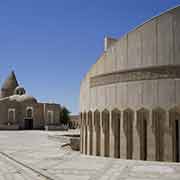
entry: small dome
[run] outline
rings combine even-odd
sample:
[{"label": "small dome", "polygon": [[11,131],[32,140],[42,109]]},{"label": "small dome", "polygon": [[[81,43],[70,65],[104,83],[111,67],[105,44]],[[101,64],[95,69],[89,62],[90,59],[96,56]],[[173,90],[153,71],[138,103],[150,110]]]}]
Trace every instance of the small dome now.
[{"label": "small dome", "polygon": [[19,86],[15,88],[14,93],[16,95],[24,95],[26,92],[24,88],[20,86]]},{"label": "small dome", "polygon": [[30,96],[25,94],[23,95],[14,95],[9,97],[9,100],[13,101],[22,102],[37,103],[36,97],[35,99],[33,96]]}]

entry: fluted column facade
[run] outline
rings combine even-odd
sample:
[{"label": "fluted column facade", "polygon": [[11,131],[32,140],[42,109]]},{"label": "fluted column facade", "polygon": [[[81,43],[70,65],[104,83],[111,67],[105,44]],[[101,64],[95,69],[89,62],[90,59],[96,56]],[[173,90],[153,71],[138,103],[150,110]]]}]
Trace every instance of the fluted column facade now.
[{"label": "fluted column facade", "polygon": [[143,108],[135,111],[129,108],[123,111],[116,109],[109,111],[106,109],[102,111],[98,111],[92,112],[92,111],[81,113],[80,146],[80,151],[85,154],[99,156],[127,159],[146,160],[150,160],[176,162],[180,160],[179,146],[180,142],[179,143],[180,118],[180,108],[176,107],[169,110],[163,109],[159,107],[151,110]]}]

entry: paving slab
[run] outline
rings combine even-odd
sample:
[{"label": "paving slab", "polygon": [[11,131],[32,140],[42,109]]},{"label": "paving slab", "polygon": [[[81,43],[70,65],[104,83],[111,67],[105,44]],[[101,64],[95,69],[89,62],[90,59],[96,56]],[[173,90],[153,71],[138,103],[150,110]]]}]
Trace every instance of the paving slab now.
[{"label": "paving slab", "polygon": [[25,179],[42,180],[40,179],[63,180],[122,180],[160,180],[180,180],[180,163],[151,162],[146,161],[124,160],[83,155],[76,151],[72,151],[69,146],[62,148],[61,145],[69,142],[69,137],[64,137],[63,134],[78,134],[79,130],[73,130],[71,131],[56,132],[38,131],[0,131],[0,180],[8,179],[18,180]]}]

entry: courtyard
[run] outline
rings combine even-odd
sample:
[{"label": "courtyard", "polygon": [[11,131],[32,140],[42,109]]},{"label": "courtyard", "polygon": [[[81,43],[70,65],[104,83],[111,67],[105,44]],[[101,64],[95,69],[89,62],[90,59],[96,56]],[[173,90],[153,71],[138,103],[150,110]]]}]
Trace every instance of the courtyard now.
[{"label": "courtyard", "polygon": [[69,146],[61,147],[61,145],[68,143],[70,137],[61,135],[74,134],[78,134],[79,130],[73,130],[69,131],[60,132],[54,131],[50,132],[44,131],[0,131],[0,180],[38,180],[48,179],[51,180],[96,180],[115,180],[119,179],[128,180],[135,180],[139,179],[154,180],[158,179],[169,180],[180,180],[180,164],[172,163],[149,162],[139,161],[118,160],[109,158],[97,157],[81,155],[78,151],[72,151]]}]

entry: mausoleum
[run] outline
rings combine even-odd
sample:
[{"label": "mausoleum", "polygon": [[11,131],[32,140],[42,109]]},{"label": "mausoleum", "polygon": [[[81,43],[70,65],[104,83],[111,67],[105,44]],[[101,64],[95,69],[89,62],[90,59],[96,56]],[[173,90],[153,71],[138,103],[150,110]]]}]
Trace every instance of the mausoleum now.
[{"label": "mausoleum", "polygon": [[137,27],[119,39],[105,37],[104,51],[95,64],[94,64],[81,82],[80,95],[81,127],[81,152],[84,154],[118,158],[144,160],[169,161],[180,162],[180,7],[176,7],[152,19]]}]

